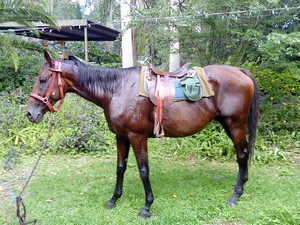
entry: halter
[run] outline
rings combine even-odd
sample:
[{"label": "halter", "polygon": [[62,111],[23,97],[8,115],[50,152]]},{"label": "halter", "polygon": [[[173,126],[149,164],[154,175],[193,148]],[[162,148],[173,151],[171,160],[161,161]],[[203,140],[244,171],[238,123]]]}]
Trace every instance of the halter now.
[{"label": "halter", "polygon": [[[50,71],[52,71],[52,75],[49,87],[45,97],[42,97],[32,92],[30,95],[30,97],[32,97],[46,104],[51,112],[57,112],[60,108],[64,101],[64,97],[62,83],[61,76],[62,72],[61,67],[61,61],[57,60],[55,60],[54,63],[54,68],[49,68]],[[49,101],[48,101],[53,89],[54,83],[57,78],[57,84],[59,89],[60,97],[60,101],[56,109],[55,110]]]}]

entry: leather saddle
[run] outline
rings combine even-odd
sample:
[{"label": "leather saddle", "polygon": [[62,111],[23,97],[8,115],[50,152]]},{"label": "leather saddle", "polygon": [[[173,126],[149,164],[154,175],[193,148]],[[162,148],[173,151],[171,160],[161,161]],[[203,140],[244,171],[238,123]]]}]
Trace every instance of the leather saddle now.
[{"label": "leather saddle", "polygon": [[175,71],[174,72],[170,72],[162,71],[155,67],[151,64],[149,64],[149,66],[152,71],[154,75],[159,75],[173,77],[178,77],[176,78],[182,77],[187,73],[189,66],[192,63],[187,63],[185,64]]},{"label": "leather saddle", "polygon": [[149,97],[152,102],[155,106],[154,111],[155,124],[154,129],[154,133],[156,137],[164,138],[163,119],[163,113],[165,114],[164,116],[167,117],[167,107],[174,101],[175,97],[175,90],[174,83],[175,79],[180,78],[186,75],[188,71],[190,63],[186,63],[174,72],[168,72],[160,70],[156,68],[151,64],[149,66],[150,71],[147,75],[147,79],[150,81],[149,88]]}]

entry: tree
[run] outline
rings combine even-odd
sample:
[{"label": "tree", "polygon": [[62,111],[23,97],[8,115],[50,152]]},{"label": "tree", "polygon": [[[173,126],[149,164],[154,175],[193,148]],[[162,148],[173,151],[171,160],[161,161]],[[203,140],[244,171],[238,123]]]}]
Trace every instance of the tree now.
[{"label": "tree", "polygon": [[[13,22],[23,25],[30,28],[34,28],[34,22],[40,22],[48,24],[55,26],[56,24],[55,20],[46,9],[46,7],[43,2],[41,2],[30,0],[2,0],[0,3],[0,12],[1,16],[0,19],[0,23]],[[21,37],[17,36],[12,33],[4,33],[2,32],[0,36],[0,50],[3,54],[7,54],[11,58],[15,68],[17,71],[19,60],[17,49],[26,49],[38,51],[42,51],[43,47],[37,43]]]},{"label": "tree", "polygon": [[[83,18],[88,19],[100,24],[111,28],[117,30],[121,30],[120,21],[120,1],[112,0],[77,0],[77,2],[80,2],[80,11]],[[120,54],[120,43],[118,40],[113,42],[106,41],[108,42],[95,42],[98,48],[101,48],[102,50],[111,51],[115,53]],[[64,0],[62,1],[71,2],[68,0]]]},{"label": "tree", "polygon": [[[203,65],[217,63],[228,63],[237,65],[249,61],[256,61],[259,63],[273,53],[279,54],[278,60],[283,59],[288,61],[297,59],[298,45],[297,37],[300,29],[299,0],[290,1],[288,0],[281,0],[271,1],[267,0],[259,1],[237,0],[224,1],[210,0],[179,0],[180,15],[175,16],[171,14],[172,10],[170,4],[162,0],[144,0],[145,5],[150,5],[152,10],[139,8],[139,15],[135,14],[136,20],[131,24],[136,27],[141,38],[138,38],[138,50],[140,54],[152,55],[142,49],[147,49],[146,45],[154,47],[155,58],[155,62],[166,69],[166,61],[168,61],[168,55],[166,48],[174,37],[169,28],[170,22],[178,31],[179,35],[181,62],[193,62],[197,65]],[[272,41],[279,40],[279,36],[281,42],[288,47],[288,51],[279,51],[276,48],[272,49]],[[264,54],[267,49],[268,54]]]},{"label": "tree", "polygon": [[56,19],[60,20],[61,19],[82,19],[83,17],[83,9],[85,8],[81,8],[80,3],[79,5],[79,0],[75,1],[65,0],[47,0],[51,3],[49,5],[48,3],[48,8],[52,15],[54,15]]}]

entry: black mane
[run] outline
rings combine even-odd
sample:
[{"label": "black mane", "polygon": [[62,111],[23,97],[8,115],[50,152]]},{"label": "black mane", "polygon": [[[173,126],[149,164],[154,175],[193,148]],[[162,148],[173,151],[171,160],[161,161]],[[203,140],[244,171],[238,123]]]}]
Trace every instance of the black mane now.
[{"label": "black mane", "polygon": [[104,92],[105,95],[109,95],[115,93],[116,91],[121,89],[122,82],[124,79],[124,75],[123,77],[124,72],[128,70],[128,69],[105,68],[104,67],[92,66],[85,65],[81,63],[76,63],[79,69],[78,72],[78,83],[80,87],[81,90],[85,90],[89,92],[94,95],[96,95],[100,92]]}]

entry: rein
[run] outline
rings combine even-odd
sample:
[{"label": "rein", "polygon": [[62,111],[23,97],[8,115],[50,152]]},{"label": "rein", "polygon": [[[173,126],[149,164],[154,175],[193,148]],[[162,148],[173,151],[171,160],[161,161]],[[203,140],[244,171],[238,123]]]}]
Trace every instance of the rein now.
[{"label": "rein", "polygon": [[54,115],[50,122],[50,125],[47,136],[44,142],[43,143],[42,148],[37,159],[33,168],[23,187],[20,192],[18,196],[16,196],[16,206],[17,210],[16,214],[19,219],[19,224],[22,225],[32,224],[36,224],[37,220],[32,221],[30,222],[26,222],[26,208],[22,197],[23,193],[27,187],[36,170],[39,163],[42,157],[43,153],[47,146],[52,130],[52,129],[55,124],[55,117]]},{"label": "rein", "polygon": [[[61,73],[62,75],[61,65],[61,61],[57,60],[55,60],[54,63],[54,68],[49,68],[50,71],[52,71],[50,84],[45,97],[41,97],[41,96],[32,92],[31,94],[30,92],[30,97],[32,97],[42,102],[48,106],[49,110],[53,113],[58,111],[64,102],[64,97],[62,84]],[[57,84],[59,89],[60,97],[60,101],[56,109],[55,110],[49,101],[50,94],[51,95],[55,80],[57,80]]]}]

